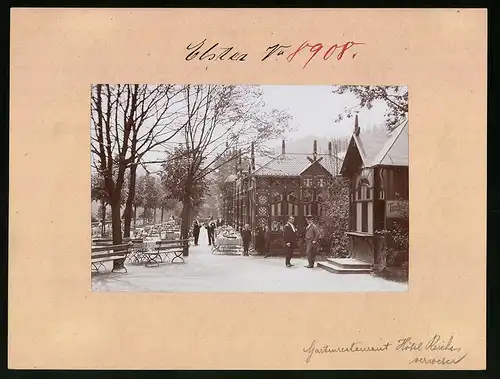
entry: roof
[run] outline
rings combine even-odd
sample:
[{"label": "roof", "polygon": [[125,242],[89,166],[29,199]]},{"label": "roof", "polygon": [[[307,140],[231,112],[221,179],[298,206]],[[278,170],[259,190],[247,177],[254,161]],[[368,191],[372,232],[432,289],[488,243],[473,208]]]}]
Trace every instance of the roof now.
[{"label": "roof", "polygon": [[[298,176],[309,167],[313,164],[307,158],[312,154],[284,153],[272,159],[266,164],[261,167],[254,172],[254,176]],[[336,168],[340,168],[342,162],[340,158],[336,158],[334,155],[324,154],[317,154],[318,158],[320,157],[324,158],[317,162],[330,173],[333,175],[337,175]]]},{"label": "roof", "polygon": [[371,163],[376,156],[384,146],[387,142],[389,138],[389,134],[385,130],[381,128],[377,128],[372,130],[364,132],[362,131],[357,135],[353,135],[354,140],[357,146],[363,161],[364,167],[369,167]]},{"label": "roof", "polygon": [[389,139],[377,155],[372,162],[372,166],[380,165],[389,166],[408,166],[409,162],[409,145],[408,122],[408,120],[391,132]]},{"label": "roof", "polygon": [[[363,167],[371,167],[379,165],[396,166],[408,166],[408,120],[405,120],[395,129],[389,133],[383,129],[379,128],[365,132],[361,131],[358,135],[354,134],[352,136],[351,143],[353,140],[363,163]],[[348,159],[349,154],[345,154],[347,159],[344,159],[343,165]],[[345,171],[343,167],[341,172]]]}]

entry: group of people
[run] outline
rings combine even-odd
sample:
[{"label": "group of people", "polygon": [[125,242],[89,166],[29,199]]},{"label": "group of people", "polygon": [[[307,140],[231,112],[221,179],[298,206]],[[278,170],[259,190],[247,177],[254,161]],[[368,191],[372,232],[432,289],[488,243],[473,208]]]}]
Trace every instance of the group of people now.
[{"label": "group of people", "polygon": [[[307,268],[313,268],[318,248],[318,244],[321,237],[321,232],[318,226],[315,224],[312,216],[306,216],[307,225],[305,231],[305,239],[306,253],[308,260]],[[283,228],[283,238],[285,246],[285,263],[286,267],[293,267],[291,261],[294,249],[297,247],[299,237],[297,228],[294,223],[294,217],[290,216]],[[264,252],[264,259],[272,255],[270,248],[272,234],[268,227],[265,226],[257,231],[256,240],[256,250]],[[204,226],[207,231],[208,241],[209,245],[215,245],[215,229],[224,225],[224,220],[220,219],[215,220],[211,216]],[[241,231],[243,247],[243,255],[248,257],[252,238],[252,231],[247,223]],[[194,244],[198,246],[200,231],[202,227],[198,220],[194,220],[193,229]]]},{"label": "group of people", "polygon": [[[312,216],[306,216],[307,224],[305,231],[305,238],[306,252],[308,260],[307,268],[313,268],[318,248],[319,241],[321,237],[321,232],[318,226],[315,224]],[[290,216],[283,229],[283,238],[285,246],[285,263],[286,267],[292,267],[291,259],[292,259],[294,249],[297,247],[298,241],[298,231],[294,223],[294,217]],[[266,225],[263,229],[258,232],[256,240],[257,249],[264,252],[264,259],[272,255],[270,249],[271,233]],[[249,248],[252,238],[251,230],[247,223],[241,233],[243,241],[243,255],[248,255]]]},{"label": "group of people", "polygon": [[[209,219],[204,226],[207,231],[208,241],[208,245],[215,245],[215,229],[224,225],[224,220],[219,218],[215,221],[211,215]],[[195,246],[198,246],[200,231],[202,227],[198,220],[194,220],[193,225],[192,232]]]}]

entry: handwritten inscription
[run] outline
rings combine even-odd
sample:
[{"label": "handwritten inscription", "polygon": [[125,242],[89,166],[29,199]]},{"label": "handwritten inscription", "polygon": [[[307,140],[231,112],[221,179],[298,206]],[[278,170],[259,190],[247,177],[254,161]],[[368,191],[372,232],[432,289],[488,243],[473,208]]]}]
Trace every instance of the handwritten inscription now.
[{"label": "handwritten inscription", "polygon": [[[351,343],[345,346],[341,346],[319,345],[315,339],[308,347],[302,350],[306,355],[305,363],[309,363],[314,355],[341,353],[373,353],[394,352],[398,353],[407,352],[415,352],[422,353],[410,360],[408,364],[445,365],[452,365],[457,364],[463,360],[467,355],[467,353],[463,353],[461,348],[454,344],[453,338],[455,337],[451,336],[447,339],[443,339],[440,335],[436,334],[426,341],[415,340],[411,337],[405,337],[398,339],[396,343],[387,340],[377,344],[366,344],[359,341]],[[432,356],[437,353],[441,356]]]},{"label": "handwritten inscription", "polygon": [[359,342],[352,342],[349,346],[343,347],[329,347],[329,345],[325,345],[319,348],[316,347],[316,341],[315,339],[307,349],[303,349],[304,352],[309,354],[306,359],[306,362],[309,363],[313,354],[335,353],[352,352],[374,352],[387,351],[389,346],[391,346],[391,343],[387,342],[383,344],[375,346],[366,346]]},{"label": "handwritten inscription", "polygon": [[205,47],[206,38],[204,40],[194,45],[190,44],[186,48],[191,52],[186,56],[185,60],[189,61],[194,59],[203,60],[224,60],[239,61],[241,62],[246,60],[247,54],[238,52],[234,50],[234,47],[219,47],[219,43],[216,43],[207,48]]},{"label": "handwritten inscription", "polygon": [[[303,64],[302,68],[306,68],[313,59],[318,55],[325,61],[329,59],[333,56],[338,60],[344,59],[350,49],[352,53],[351,58],[356,58],[357,52],[351,49],[358,45],[364,45],[364,43],[351,41],[339,44],[337,43],[326,45],[322,43],[311,43],[308,39],[297,47],[290,44],[275,44],[267,47],[264,52],[263,57],[259,60],[263,62],[275,58],[277,61],[281,56],[286,57],[286,61],[290,63],[294,61],[302,59]],[[185,48],[189,51],[185,59],[187,61],[197,60],[204,61],[234,61],[243,62],[247,61],[248,53],[242,52],[237,49],[233,46],[227,47],[220,46],[219,43],[207,44],[207,38],[197,43],[191,43]]]}]

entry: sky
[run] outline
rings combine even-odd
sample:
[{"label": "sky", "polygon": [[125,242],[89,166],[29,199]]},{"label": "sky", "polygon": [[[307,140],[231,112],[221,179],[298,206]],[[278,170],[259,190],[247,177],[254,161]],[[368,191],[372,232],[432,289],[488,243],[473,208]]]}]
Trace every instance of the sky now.
[{"label": "sky", "polygon": [[[318,139],[318,146],[326,145],[326,141],[336,137],[349,137],[352,133],[354,120],[346,118],[338,123],[334,122],[339,113],[343,113],[344,109],[356,106],[358,102],[352,94],[348,93],[340,95],[333,93],[333,85],[261,85],[266,109],[268,112],[274,108],[281,110],[286,110],[292,117],[291,125],[294,131],[286,133],[285,140],[289,142],[293,140],[308,139]],[[365,109],[359,110],[359,123],[361,130],[382,124],[384,120],[385,107],[383,103],[379,103],[369,110]],[[148,161],[163,159],[165,152],[161,149],[150,153],[144,158]],[[274,148],[278,154],[281,149],[281,140],[271,140],[266,143],[269,148]],[[177,144],[173,140],[172,145]],[[151,170],[156,171],[156,167]]]},{"label": "sky", "polygon": [[[332,93],[333,86],[327,85],[318,86],[292,85],[265,85],[261,87],[264,93],[264,100],[267,108],[275,108],[288,111],[293,117],[292,124],[295,130],[285,136],[285,140],[303,138],[311,135],[319,138],[317,139],[351,136],[354,123],[353,119],[345,119],[338,123],[334,122],[338,114],[343,112],[346,107],[350,108],[358,104],[356,98],[350,94],[337,95]],[[378,102],[371,110],[362,109],[359,113],[359,124],[361,129],[383,123],[385,110],[384,104]],[[280,141],[269,141],[275,145]]]}]

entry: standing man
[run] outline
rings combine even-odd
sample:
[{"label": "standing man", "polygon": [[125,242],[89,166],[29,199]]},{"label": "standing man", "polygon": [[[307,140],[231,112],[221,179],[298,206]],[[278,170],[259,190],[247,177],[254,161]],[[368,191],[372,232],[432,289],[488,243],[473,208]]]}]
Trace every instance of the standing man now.
[{"label": "standing man", "polygon": [[319,228],[314,224],[313,217],[309,215],[310,216],[306,216],[307,224],[305,236],[306,247],[306,251],[308,259],[308,263],[307,268],[314,268],[315,257],[317,252],[318,241],[321,235]]},{"label": "standing man", "polygon": [[208,245],[215,245],[214,239],[215,229],[215,222],[211,220],[206,224],[206,226],[205,227],[207,231],[208,241]]},{"label": "standing man", "polygon": [[215,221],[211,221],[210,226],[209,224],[209,229],[211,241],[212,245],[215,245],[215,233],[216,225]]},{"label": "standing man", "polygon": [[290,267],[294,265],[291,264],[291,259],[293,254],[293,250],[296,245],[297,239],[297,231],[295,225],[293,224],[294,220],[294,216],[290,216],[287,223],[285,225],[283,230],[284,234],[284,239],[285,247],[286,251],[285,262],[286,267]]},{"label": "standing man", "polygon": [[195,246],[198,246],[198,243],[200,231],[201,227],[198,221],[199,220],[194,220],[193,227],[193,232],[194,242]]},{"label": "standing man", "polygon": [[249,224],[245,224],[243,231],[241,232],[243,245],[243,255],[245,256],[249,256],[249,247],[251,242],[252,236],[252,235]]}]

